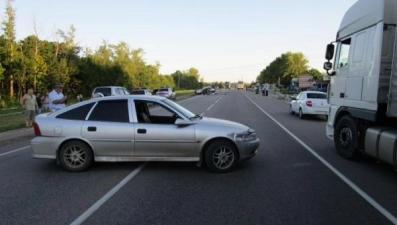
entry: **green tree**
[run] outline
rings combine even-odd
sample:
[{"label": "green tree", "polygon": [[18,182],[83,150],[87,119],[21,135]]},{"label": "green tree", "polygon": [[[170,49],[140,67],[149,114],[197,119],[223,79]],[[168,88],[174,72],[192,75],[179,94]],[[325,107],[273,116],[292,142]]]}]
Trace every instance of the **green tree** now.
[{"label": "green tree", "polygon": [[15,27],[15,11],[12,5],[13,0],[6,0],[6,4],[5,9],[6,10],[4,19],[2,25],[3,25],[2,29],[4,33],[3,32],[4,42],[4,50],[5,56],[2,63],[6,70],[5,77],[8,83],[9,96],[12,98],[14,97],[14,82],[15,76],[14,74],[16,69],[14,65],[14,61],[17,50],[16,36]]},{"label": "green tree", "polygon": [[308,70],[304,73],[307,74],[312,75],[314,80],[323,80],[324,75],[319,71],[316,69],[312,68]]}]

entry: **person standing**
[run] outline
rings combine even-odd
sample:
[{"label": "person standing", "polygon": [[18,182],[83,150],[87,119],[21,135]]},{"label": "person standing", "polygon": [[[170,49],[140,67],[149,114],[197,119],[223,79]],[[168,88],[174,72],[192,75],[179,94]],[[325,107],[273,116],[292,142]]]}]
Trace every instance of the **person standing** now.
[{"label": "person standing", "polygon": [[78,94],[77,97],[78,102],[82,102],[83,98],[84,97],[80,94]]},{"label": "person standing", "polygon": [[65,103],[67,99],[67,96],[64,96],[62,92],[63,88],[63,86],[61,83],[57,83],[54,85],[54,89],[49,93],[49,98],[50,110],[53,112],[55,112],[63,108],[65,108]]},{"label": "person standing", "polygon": [[49,92],[46,92],[44,96],[42,96],[42,98],[43,108],[44,112],[48,112],[50,111],[49,98]]},{"label": "person standing", "polygon": [[36,109],[36,116],[40,114],[41,114],[41,110],[43,103],[42,105],[42,100],[41,95],[38,91],[36,94],[36,99],[38,107]]},{"label": "person standing", "polygon": [[26,128],[29,128],[33,126],[33,123],[35,119],[35,111],[38,107],[36,97],[33,93],[33,89],[29,87],[28,92],[27,94],[26,94],[21,98],[20,103],[24,109],[25,111],[25,122]]}]

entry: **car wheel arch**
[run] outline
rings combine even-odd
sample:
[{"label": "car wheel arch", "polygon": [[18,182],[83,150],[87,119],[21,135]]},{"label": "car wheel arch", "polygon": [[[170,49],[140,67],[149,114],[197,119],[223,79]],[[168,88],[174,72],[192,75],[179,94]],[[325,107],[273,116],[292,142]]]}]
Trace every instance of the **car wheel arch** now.
[{"label": "car wheel arch", "polygon": [[202,163],[204,162],[205,164],[205,153],[209,146],[213,143],[219,141],[226,141],[233,145],[237,150],[237,160],[241,159],[239,153],[238,148],[234,141],[228,138],[224,137],[215,137],[206,141],[200,151],[200,162]]},{"label": "car wheel arch", "polygon": [[60,165],[60,151],[66,143],[73,141],[80,141],[88,145],[94,157],[93,161],[94,160],[95,162],[95,157],[96,153],[92,145],[86,140],[78,138],[69,138],[71,139],[66,139],[60,143],[60,144],[57,150],[56,151],[56,160],[58,165]]}]

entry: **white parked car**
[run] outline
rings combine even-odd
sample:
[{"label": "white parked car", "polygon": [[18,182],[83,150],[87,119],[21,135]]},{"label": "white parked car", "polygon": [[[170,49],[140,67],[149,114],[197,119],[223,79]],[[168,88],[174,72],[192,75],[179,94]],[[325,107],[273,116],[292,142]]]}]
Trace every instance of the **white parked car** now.
[{"label": "white parked car", "polygon": [[92,98],[102,97],[109,96],[128,95],[130,94],[128,90],[126,88],[119,86],[100,86],[102,87],[97,87],[93,90],[92,94]]},{"label": "white parked car", "polygon": [[298,113],[298,114],[301,119],[305,118],[306,115],[322,115],[326,116],[326,119],[328,117],[329,109],[330,105],[327,102],[327,94],[323,92],[315,91],[302,91],[297,97],[293,97],[291,103],[290,102],[289,112],[292,114]]}]

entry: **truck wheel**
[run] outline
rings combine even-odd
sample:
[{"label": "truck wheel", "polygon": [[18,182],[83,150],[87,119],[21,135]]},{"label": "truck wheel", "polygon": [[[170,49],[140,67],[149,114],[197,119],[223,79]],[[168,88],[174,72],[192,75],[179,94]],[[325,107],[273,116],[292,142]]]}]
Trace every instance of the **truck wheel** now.
[{"label": "truck wheel", "polygon": [[349,160],[353,159],[357,156],[358,150],[357,124],[356,123],[351,116],[345,115],[337,122],[334,132],[334,143],[337,150],[340,156],[344,158]]}]

